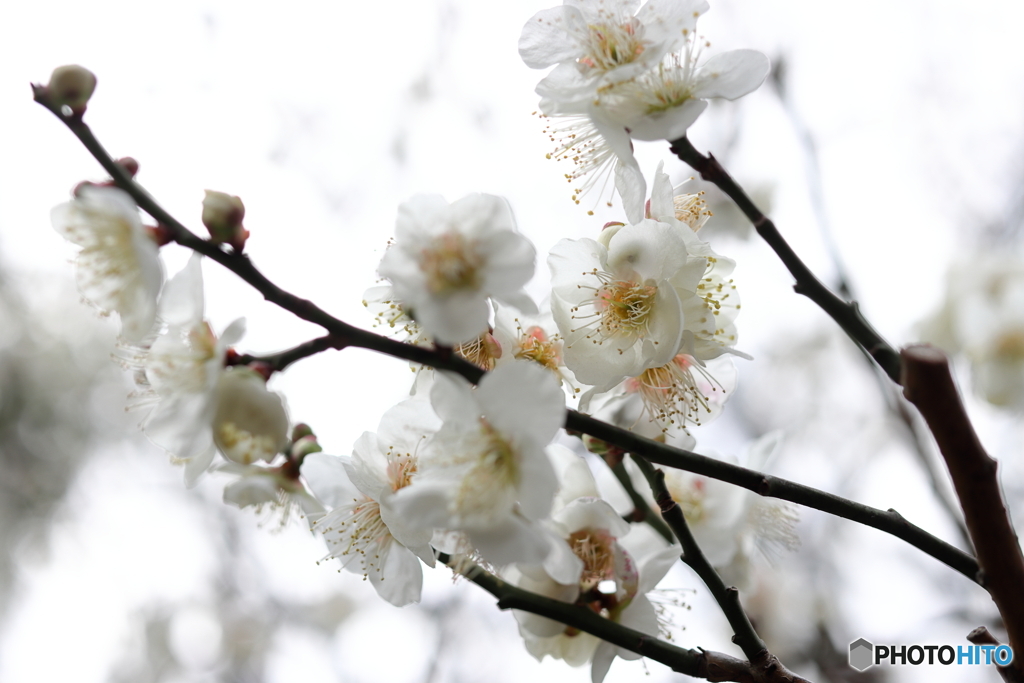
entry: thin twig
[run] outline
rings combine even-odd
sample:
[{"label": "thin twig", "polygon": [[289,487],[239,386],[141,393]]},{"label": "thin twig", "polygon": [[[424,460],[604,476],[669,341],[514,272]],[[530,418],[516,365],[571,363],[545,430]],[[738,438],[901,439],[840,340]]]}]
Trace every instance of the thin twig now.
[{"label": "thin twig", "polygon": [[342,350],[346,345],[344,340],[336,338],[331,335],[327,335],[305,342],[290,349],[273,354],[258,356],[247,354],[235,356],[231,364],[243,365],[255,362],[266,363],[274,373],[282,371],[295,362],[330,349]]},{"label": "thin twig", "polygon": [[636,522],[645,522],[670,543],[675,542],[672,532],[663,520],[654,512],[640,493],[635,488],[623,461],[620,461],[610,469],[620,483],[631,500],[634,507],[633,514],[629,516],[629,521]]},{"label": "thin twig", "polygon": [[753,224],[759,234],[777,254],[796,281],[794,289],[797,293],[808,297],[832,317],[857,344],[864,348],[894,382],[899,383],[899,355],[861,315],[857,303],[842,300],[821,283],[788,244],[768,217],[763,214],[712,154],[704,155],[697,151],[685,136],[671,142],[671,150],[683,161],[699,172],[702,178],[714,184],[730,197]]},{"label": "thin twig", "polygon": [[642,471],[655,496],[663,517],[682,546],[683,552],[682,559],[703,581],[722,610],[734,632],[733,640],[743,651],[749,661],[754,661],[768,648],[756,632],[740,603],[737,589],[726,585],[707,559],[689,528],[682,511],[671,496],[666,486],[664,471],[655,468],[642,457],[633,456],[634,461]]},{"label": "thin twig", "polygon": [[782,499],[869,526],[902,539],[972,580],[977,581],[978,564],[972,556],[932,535],[908,521],[893,509],[885,511],[787,480],[664,444],[571,410],[566,422],[567,428],[598,438],[614,445],[629,453],[640,455],[652,462],[699,474],[745,488],[759,495]]},{"label": "thin twig", "polygon": [[[998,463],[986,453],[972,426],[961,401],[945,355],[940,349],[926,345],[914,345],[902,350],[904,395],[921,411],[933,434],[949,470],[980,565],[978,582],[988,590],[1002,617],[1011,647],[1015,653],[1024,653],[1024,556],[1004,502],[998,478]],[[1024,657],[1014,659],[1011,665],[1019,674],[1024,675]]]}]

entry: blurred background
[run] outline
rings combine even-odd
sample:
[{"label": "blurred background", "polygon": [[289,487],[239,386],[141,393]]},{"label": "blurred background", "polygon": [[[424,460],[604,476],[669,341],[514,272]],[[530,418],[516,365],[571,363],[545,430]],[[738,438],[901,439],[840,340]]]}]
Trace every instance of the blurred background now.
[{"label": "blurred background", "polygon": [[[197,230],[204,188],[240,195],[246,205],[250,257],[276,283],[358,326],[373,324],[361,301],[393,229],[397,204],[417,192],[440,192],[450,201],[477,190],[506,196],[542,258],[530,292],[541,299],[548,279],[542,256],[562,237],[593,236],[618,210],[575,206],[543,134],[532,89],[542,75],[522,65],[515,47],[523,23],[548,2],[399,1],[394,3],[302,2],[265,9],[253,3],[183,0],[171,6],[111,0],[82,3],[40,1],[0,9],[0,108],[4,111],[0,171],[0,681],[287,682],[589,681],[589,670],[533,660],[523,649],[512,615],[496,611],[489,595],[439,569],[427,574],[423,604],[399,610],[379,600],[368,584],[320,559],[325,547],[303,527],[222,505],[223,476],[208,476],[195,490],[136,427],[144,415],[124,410],[131,380],[111,359],[117,326],[79,302],[70,262],[76,251],[52,230],[48,213],[81,179],[103,180],[101,168],[58,121],[31,101],[30,82],[46,82],[54,66],[81,63],[100,77],[86,119],[114,157],[133,156],[142,164],[138,179],[172,214]],[[843,3],[713,0],[698,28],[716,50],[754,47],[770,55],[774,75],[743,101],[712,105],[690,132],[696,147],[714,152],[773,218],[790,243],[827,284],[852,292],[875,327],[894,345],[919,340],[947,295],[983,282],[986,253],[1016,259],[1024,209],[1024,63],[1018,47],[1024,4],[995,0],[970,5],[937,0]],[[697,451],[739,455],[751,440],[776,429],[786,436],[772,472],[902,515],[964,548],[935,450],[853,346],[820,310],[792,292],[789,275],[738,214],[709,191],[714,216],[701,233],[717,251],[738,261],[735,277],[743,302],[739,347],[755,359],[738,362],[739,388],[720,421],[696,431]],[[996,681],[991,668],[877,667],[858,677],[846,665],[847,644],[861,636],[875,643],[964,644],[967,631],[997,619],[987,594],[944,566],[882,533],[803,509],[798,550],[755,560],[745,600],[770,648],[798,673],[823,681]],[[272,382],[287,398],[292,420],[312,424],[326,452],[342,454],[409,390],[407,365],[357,349],[305,359]],[[207,263],[207,314],[217,330],[244,315],[249,331],[239,350],[265,354],[305,341],[320,331],[265,303],[234,276]],[[957,359],[960,380],[983,441],[998,458],[1010,505],[1024,511],[1022,432],[1018,406],[994,406],[976,391],[981,352]],[[693,575],[679,566],[665,580],[690,605],[676,614],[676,643],[736,653],[723,618]],[[661,159],[676,184],[691,174],[662,144],[638,143],[637,155],[648,179]],[[1004,314],[996,305],[980,312],[958,309],[951,349]],[[677,680],[658,663],[616,662],[608,681]],[[183,267],[188,255],[173,245],[162,250],[169,275]],[[950,286],[945,275],[955,262],[965,274]]]}]

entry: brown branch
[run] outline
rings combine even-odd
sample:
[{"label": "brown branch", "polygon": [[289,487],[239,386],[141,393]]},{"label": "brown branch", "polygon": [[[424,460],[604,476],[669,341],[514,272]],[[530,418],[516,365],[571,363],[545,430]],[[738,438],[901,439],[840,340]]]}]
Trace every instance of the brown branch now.
[{"label": "brown branch", "polygon": [[[460,571],[470,580],[498,599],[497,605],[501,610],[514,609],[534,613],[591,634],[605,641],[666,665],[678,673],[711,681],[745,683],[808,683],[803,679],[795,676],[779,665],[773,657],[761,657],[749,663],[722,653],[704,650],[684,649],[612,621],[587,608],[552,599],[515,587],[476,565],[460,563]],[[440,562],[450,565],[454,563],[448,554],[438,553]]]},{"label": "brown branch", "polygon": [[681,558],[703,581],[722,610],[734,632],[733,640],[743,651],[749,661],[756,661],[767,649],[765,643],[760,639],[740,603],[737,589],[726,585],[707,559],[689,528],[682,511],[671,496],[666,486],[664,471],[655,468],[643,458],[633,455],[633,459],[643,473],[651,488],[664,519],[682,546],[683,552]]},{"label": "brown branch", "polygon": [[[902,350],[903,382],[905,395],[922,413],[937,442],[951,476],[977,556],[980,568],[978,582],[988,590],[1000,613],[1007,631],[1009,643],[1014,652],[1024,654],[1024,556],[1004,502],[997,475],[998,463],[986,453],[972,426],[961,401],[945,354],[939,349],[926,345],[914,345]],[[1024,657],[1017,657],[1010,666],[1020,674],[1024,674]]]},{"label": "brown branch", "polygon": [[758,233],[777,254],[796,281],[794,289],[797,293],[808,297],[834,319],[851,338],[870,355],[894,382],[900,382],[899,357],[895,350],[880,336],[860,313],[857,303],[842,300],[821,283],[785,240],[774,224],[753,202],[713,155],[702,155],[685,136],[670,143],[672,152],[699,173],[702,178],[714,184],[728,195],[753,224]]},{"label": "brown branch", "polygon": [[[966,637],[969,642],[980,645],[992,645],[997,646],[1001,644],[988,630],[985,626],[979,626],[970,632]],[[1004,666],[996,665],[997,670],[1006,683],[1024,683],[1024,675],[1012,666]]]},{"label": "brown branch", "polygon": [[303,343],[290,349],[273,354],[259,356],[250,354],[238,355],[230,360],[230,364],[237,365],[244,365],[255,362],[265,363],[274,372],[282,371],[295,362],[330,349],[343,350],[347,345],[344,340],[331,335],[327,335]]}]

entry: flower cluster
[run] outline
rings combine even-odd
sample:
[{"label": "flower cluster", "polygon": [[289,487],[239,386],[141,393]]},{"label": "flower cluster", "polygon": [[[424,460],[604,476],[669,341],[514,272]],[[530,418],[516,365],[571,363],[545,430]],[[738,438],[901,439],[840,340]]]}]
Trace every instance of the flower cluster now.
[{"label": "flower cluster", "polygon": [[769,59],[755,50],[735,50],[701,61],[702,53],[710,44],[695,33],[696,21],[709,7],[705,0],[648,0],[641,8],[635,0],[566,0],[563,6],[541,11],[525,23],[519,43],[520,55],[528,66],[539,69],[555,66],[537,86],[541,114],[550,120],[547,132],[555,146],[549,157],[573,162],[575,169],[567,175],[576,202],[594,187],[603,196],[611,175],[631,223],[642,220],[646,183],[633,154],[632,140],[674,140],[682,137],[713,98],[734,100],[758,88],[768,73]]},{"label": "flower cluster", "polygon": [[[80,290],[98,309],[120,315],[122,339],[118,356],[135,377],[134,407],[146,410],[141,429],[183,467],[190,487],[211,469],[228,476],[223,499],[233,505],[271,511],[285,521],[296,510],[327,545],[326,559],[364,577],[384,600],[399,607],[421,599],[424,564],[432,568],[442,552],[455,571],[494,570],[509,582],[656,637],[663,628],[649,596],[682,552],[644,524],[630,524],[599,492],[578,440],[576,453],[563,445],[566,402],[579,399],[579,408],[650,436],[693,444],[691,430],[716,416],[733,392],[739,304],[732,263],[697,235],[711,216],[699,194],[679,194],[660,165],[649,187],[631,153],[631,140],[682,135],[710,97],[738,97],[758,86],[768,67],[763,55],[749,51],[728,52],[700,65],[695,19],[708,8],[704,0],[650,0],[642,7],[628,0],[577,0],[537,14],[524,29],[519,51],[530,67],[556,67],[538,86],[544,111],[569,138],[558,155],[575,155],[579,169],[571,178],[597,182],[612,162],[625,210],[623,220],[594,230],[592,238],[562,240],[549,252],[550,292],[539,306],[523,289],[535,275],[536,248],[518,230],[510,205],[501,197],[476,193],[450,203],[438,195],[418,195],[399,205],[394,235],[377,269],[382,281],[363,296],[380,326],[397,331],[406,343],[435,348],[440,359],[453,353],[485,371],[475,386],[456,374],[419,371],[410,396],[384,414],[375,432],[364,432],[346,455],[327,454],[308,425],[291,423],[283,396],[267,388],[275,372],[295,358],[242,356],[232,348],[243,338],[244,320],[216,327],[205,315],[201,256],[196,255],[164,285],[159,246],[168,241],[168,228],[145,227],[129,194],[109,186],[82,185],[72,201],[53,210],[54,227],[82,248],[76,264]],[[789,509],[754,504],[732,487],[677,473],[668,475],[671,492],[723,568],[746,562],[753,539],[792,546]],[[590,662],[595,683],[602,681],[614,659],[639,656],[545,617],[516,613],[527,649],[538,658],[551,655],[578,666]],[[236,259],[252,235],[241,225],[246,211],[240,198],[208,190],[200,218],[211,234],[206,246]]]}]

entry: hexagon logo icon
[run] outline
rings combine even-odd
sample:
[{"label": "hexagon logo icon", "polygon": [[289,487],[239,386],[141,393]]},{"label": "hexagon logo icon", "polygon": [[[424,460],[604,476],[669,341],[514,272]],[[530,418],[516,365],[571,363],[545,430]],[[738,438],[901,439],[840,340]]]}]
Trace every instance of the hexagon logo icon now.
[{"label": "hexagon logo icon", "polygon": [[873,655],[874,645],[862,637],[850,644],[849,657],[849,663],[851,667],[862,672],[873,665]]}]

